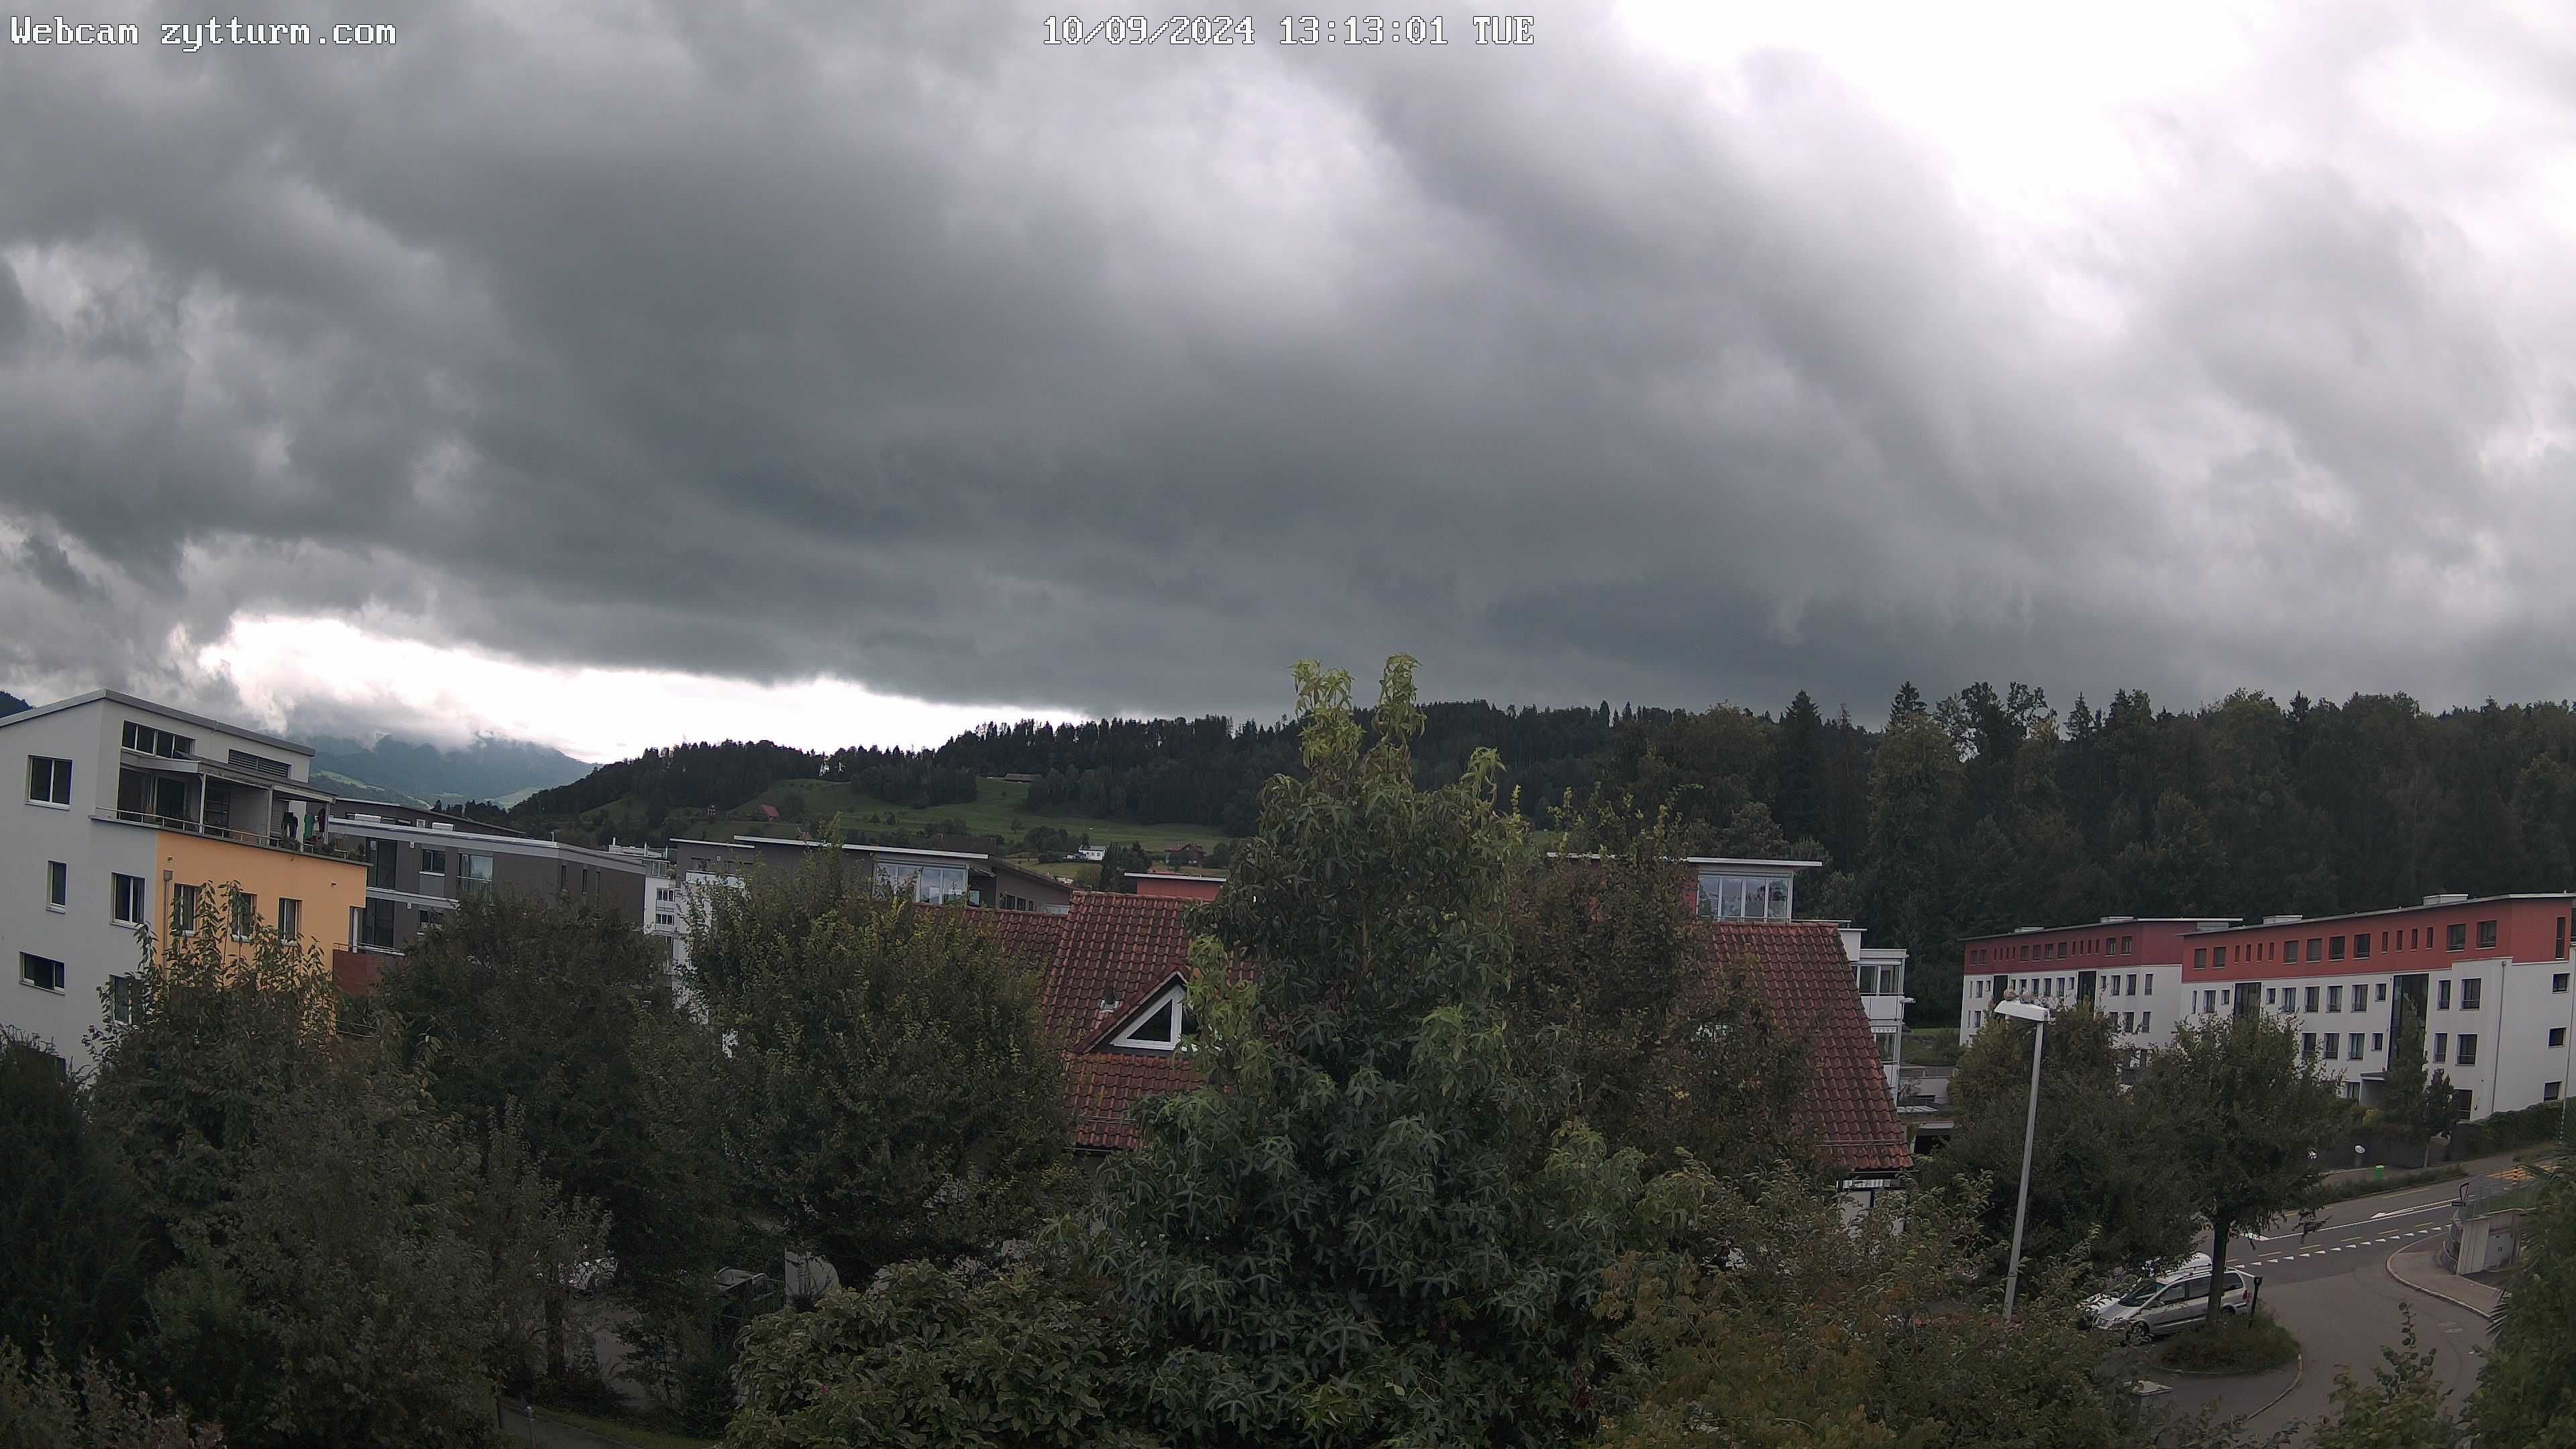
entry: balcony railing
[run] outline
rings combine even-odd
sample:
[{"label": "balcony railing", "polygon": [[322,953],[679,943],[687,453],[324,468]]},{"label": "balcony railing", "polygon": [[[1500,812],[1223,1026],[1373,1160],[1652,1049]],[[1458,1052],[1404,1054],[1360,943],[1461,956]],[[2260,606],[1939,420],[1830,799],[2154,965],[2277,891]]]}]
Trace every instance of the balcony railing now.
[{"label": "balcony railing", "polygon": [[145,811],[121,810],[93,811],[94,817],[219,840],[253,847],[341,860],[362,861],[365,857],[354,849],[331,839],[306,842],[283,835],[263,835]]}]

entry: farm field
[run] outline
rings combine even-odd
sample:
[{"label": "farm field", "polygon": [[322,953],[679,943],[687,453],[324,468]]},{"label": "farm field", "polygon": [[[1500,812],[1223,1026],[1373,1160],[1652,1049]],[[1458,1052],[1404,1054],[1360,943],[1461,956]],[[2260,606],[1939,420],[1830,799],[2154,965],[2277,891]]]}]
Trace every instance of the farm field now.
[{"label": "farm field", "polygon": [[752,807],[765,804],[780,808],[782,817],[792,812],[811,825],[820,825],[841,812],[858,825],[915,829],[937,822],[955,822],[971,833],[998,836],[1015,844],[1033,827],[1043,825],[1062,830],[1078,840],[1087,834],[1094,845],[1135,842],[1151,852],[1191,843],[1210,848],[1224,837],[1212,826],[1193,824],[1139,824],[1082,817],[1026,813],[1027,784],[988,778],[979,782],[979,798],[974,802],[919,808],[900,806],[859,793],[845,784],[819,780],[781,780],[726,816],[698,829],[721,829],[725,834],[754,833],[780,823],[760,820]]}]

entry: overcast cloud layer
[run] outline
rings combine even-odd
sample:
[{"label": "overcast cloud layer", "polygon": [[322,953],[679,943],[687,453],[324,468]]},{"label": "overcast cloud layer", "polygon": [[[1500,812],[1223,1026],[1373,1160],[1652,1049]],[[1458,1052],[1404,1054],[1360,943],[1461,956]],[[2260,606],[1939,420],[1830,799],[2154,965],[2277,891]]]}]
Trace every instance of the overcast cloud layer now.
[{"label": "overcast cloud layer", "polygon": [[2406,689],[2435,702],[2575,694],[2576,16],[2561,5],[2151,7],[2110,26],[2032,7],[1799,7],[1713,27],[1696,8],[1539,10],[1536,46],[1434,50],[1281,47],[1272,10],[1250,50],[1047,48],[1037,8],[982,4],[366,4],[282,18],[396,23],[390,50],[0,50],[0,683],[111,683],[219,697],[239,684],[205,654],[238,620],[329,620],[482,658],[783,683],[826,676],[894,696],[1091,711],[1280,712],[1292,659],[1419,654],[1437,696],[1777,705],[1802,685],[1874,722],[1896,684],[2016,678],[2187,703],[2234,688]]}]

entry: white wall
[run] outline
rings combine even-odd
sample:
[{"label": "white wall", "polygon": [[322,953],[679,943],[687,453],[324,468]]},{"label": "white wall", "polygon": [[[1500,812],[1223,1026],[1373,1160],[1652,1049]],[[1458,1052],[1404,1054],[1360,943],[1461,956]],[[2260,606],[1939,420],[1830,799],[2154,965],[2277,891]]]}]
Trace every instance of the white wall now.
[{"label": "white wall", "polygon": [[[115,776],[112,730],[103,701],[0,728],[0,1024],[41,1039],[78,1069],[91,1064],[82,1036],[104,1018],[100,994],[109,976],[133,972],[142,952],[131,927],[115,924],[112,875],[119,872],[145,879],[148,912],[161,897],[155,874],[157,834],[150,829],[94,819],[93,809],[113,809]],[[26,800],[29,756],[65,758],[74,761],[71,807],[59,808]],[[64,962],[65,986],[59,993],[26,986],[21,979],[21,952]],[[61,911],[48,908],[48,867],[55,860],[68,866],[67,902]]]}]

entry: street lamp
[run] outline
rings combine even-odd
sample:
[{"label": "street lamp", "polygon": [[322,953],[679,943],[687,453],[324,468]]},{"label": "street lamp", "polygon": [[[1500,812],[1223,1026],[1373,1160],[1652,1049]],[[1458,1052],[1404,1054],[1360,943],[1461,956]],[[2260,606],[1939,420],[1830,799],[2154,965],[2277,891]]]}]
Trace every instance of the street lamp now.
[{"label": "street lamp", "polygon": [[2004,1311],[2005,1322],[2011,1321],[2016,1298],[2018,1271],[2024,1232],[2035,1132],[2045,1028],[2053,1014],[2049,1008],[2035,1003],[2019,1001],[2004,1001],[1994,1008],[2001,1014],[2030,1021],[2034,1024],[2034,1042],[2023,1160],[2010,1255]]}]

